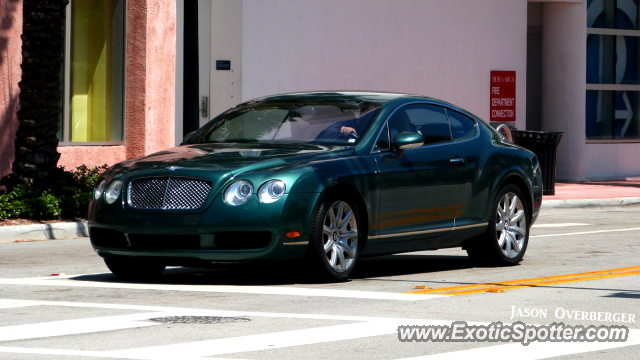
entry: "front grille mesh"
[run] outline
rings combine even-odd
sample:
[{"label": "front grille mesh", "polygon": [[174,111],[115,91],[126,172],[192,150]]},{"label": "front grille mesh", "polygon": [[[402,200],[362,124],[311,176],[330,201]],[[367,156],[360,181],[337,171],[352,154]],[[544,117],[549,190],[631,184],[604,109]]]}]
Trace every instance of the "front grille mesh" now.
[{"label": "front grille mesh", "polygon": [[133,208],[152,209],[163,209],[163,202],[169,177],[164,178],[149,178],[134,180],[129,184],[129,203]]},{"label": "front grille mesh", "polygon": [[164,210],[191,210],[201,208],[211,189],[211,182],[206,180],[176,177],[156,177],[154,178],[145,178],[133,180],[129,185],[129,205],[134,208]]}]

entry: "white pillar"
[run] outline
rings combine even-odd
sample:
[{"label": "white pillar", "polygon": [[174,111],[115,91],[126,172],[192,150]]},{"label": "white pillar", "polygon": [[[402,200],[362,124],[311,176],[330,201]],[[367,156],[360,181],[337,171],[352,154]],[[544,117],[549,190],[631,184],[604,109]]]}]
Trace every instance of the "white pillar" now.
[{"label": "white pillar", "polygon": [[572,180],[577,181],[585,179],[585,150],[586,132],[585,125],[586,91],[586,60],[587,0],[581,4],[563,3],[543,3],[542,78],[542,130],[547,131],[561,131],[565,133],[558,151],[557,176],[558,180]]}]

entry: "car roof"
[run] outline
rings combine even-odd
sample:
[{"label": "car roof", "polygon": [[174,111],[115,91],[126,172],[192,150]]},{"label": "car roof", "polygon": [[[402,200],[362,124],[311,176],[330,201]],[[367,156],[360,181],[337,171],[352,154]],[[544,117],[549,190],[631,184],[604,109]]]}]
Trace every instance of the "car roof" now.
[{"label": "car roof", "polygon": [[481,118],[454,104],[438,99],[420,95],[401,93],[374,91],[344,91],[339,90],[335,91],[320,91],[308,92],[286,93],[257,98],[244,102],[243,105],[259,102],[263,102],[272,101],[276,102],[281,101],[285,102],[290,101],[308,100],[317,101],[358,101],[369,102],[381,105],[397,100],[402,99],[406,102],[415,101],[425,101],[432,102],[449,107],[453,109],[464,113],[484,122]]},{"label": "car roof", "polygon": [[381,92],[359,91],[317,91],[313,92],[304,92],[280,94],[253,99],[246,103],[269,101],[293,101],[302,99],[345,101],[362,101],[380,104],[384,104],[400,98],[416,98],[440,101],[438,100],[421,96],[401,93]]}]

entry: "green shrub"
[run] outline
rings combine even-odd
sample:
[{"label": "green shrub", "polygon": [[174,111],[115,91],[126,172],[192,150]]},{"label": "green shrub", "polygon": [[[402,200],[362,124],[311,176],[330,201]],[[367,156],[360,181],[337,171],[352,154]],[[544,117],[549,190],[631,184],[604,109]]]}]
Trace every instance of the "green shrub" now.
[{"label": "green shrub", "polygon": [[0,195],[0,219],[15,218],[46,219],[52,219],[61,215],[59,200],[47,190],[40,194],[28,185],[20,184],[13,188],[10,192]]},{"label": "green shrub", "polygon": [[60,217],[70,218],[87,217],[88,208],[94,187],[99,176],[109,166],[105,165],[91,169],[83,165],[72,171],[66,171],[61,166],[51,177],[49,188],[42,191],[37,190],[27,184],[21,183],[7,177],[1,181],[6,188],[5,192],[0,192],[0,219],[22,218],[29,219],[52,219]]}]

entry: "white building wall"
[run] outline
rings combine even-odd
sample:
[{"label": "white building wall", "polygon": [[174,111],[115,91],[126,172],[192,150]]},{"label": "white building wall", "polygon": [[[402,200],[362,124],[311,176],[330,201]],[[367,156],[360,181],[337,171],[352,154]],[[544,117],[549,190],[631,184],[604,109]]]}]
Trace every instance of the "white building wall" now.
[{"label": "white building wall", "polygon": [[585,152],[586,132],[585,123],[586,101],[586,1],[582,4],[562,3],[547,3],[543,4],[542,87],[542,130],[547,131],[560,131],[565,133],[561,141],[558,151],[557,176],[558,180],[585,180],[585,171],[586,161]]},{"label": "white building wall", "polygon": [[565,132],[558,151],[557,176],[559,180],[571,180],[575,181],[620,179],[640,176],[640,143],[619,143],[587,144],[586,135],[586,73],[587,1],[580,3],[544,3],[543,8],[543,57],[542,122],[544,131],[561,131]]},{"label": "white building wall", "polygon": [[[242,84],[242,60],[243,22],[243,2],[236,0],[213,0],[211,8],[211,20],[210,93],[210,116],[206,119],[201,118],[201,126],[214,117],[241,102]],[[216,60],[231,60],[231,70],[216,70]]]},{"label": "white building wall", "polygon": [[640,143],[621,143],[617,144],[585,144],[586,168],[586,180],[614,180],[640,176],[640,147]]},{"label": "white building wall", "polygon": [[526,70],[527,0],[304,0],[244,0],[242,42],[242,100],[278,93],[323,90],[368,90],[411,93],[435,97],[458,105],[488,121],[490,112],[490,70],[515,70],[517,74],[517,127],[524,130],[526,122]]}]

